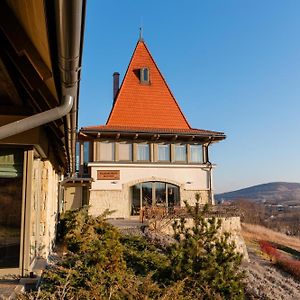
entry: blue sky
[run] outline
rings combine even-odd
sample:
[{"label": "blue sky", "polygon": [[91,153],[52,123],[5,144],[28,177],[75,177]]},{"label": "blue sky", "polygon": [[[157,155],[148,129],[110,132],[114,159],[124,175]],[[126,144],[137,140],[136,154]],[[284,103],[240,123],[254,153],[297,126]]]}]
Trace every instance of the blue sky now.
[{"label": "blue sky", "polygon": [[300,1],[254,0],[244,0],[176,1],[163,0],[139,1],[135,0],[111,1],[88,0],[87,5],[86,24],[81,85],[80,90],[79,127],[91,125],[104,124],[112,106],[112,75],[114,71],[120,72],[122,79],[127,67],[138,38],[140,24],[144,29],[144,38],[148,47],[189,122],[192,127],[226,132],[227,139],[211,147],[211,161],[217,164],[214,177],[215,192],[222,192],[262,183],[277,181],[300,182],[300,16]]}]

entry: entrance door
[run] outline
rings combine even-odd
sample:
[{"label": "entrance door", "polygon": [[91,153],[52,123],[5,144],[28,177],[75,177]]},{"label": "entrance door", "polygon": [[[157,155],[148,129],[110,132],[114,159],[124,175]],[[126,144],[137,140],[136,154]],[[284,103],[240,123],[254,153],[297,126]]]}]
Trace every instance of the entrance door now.
[{"label": "entrance door", "polygon": [[179,187],[175,185],[163,182],[145,182],[132,186],[131,191],[131,215],[139,215],[140,211],[142,207],[150,206],[154,206],[172,209],[177,206],[180,206],[180,200]]}]

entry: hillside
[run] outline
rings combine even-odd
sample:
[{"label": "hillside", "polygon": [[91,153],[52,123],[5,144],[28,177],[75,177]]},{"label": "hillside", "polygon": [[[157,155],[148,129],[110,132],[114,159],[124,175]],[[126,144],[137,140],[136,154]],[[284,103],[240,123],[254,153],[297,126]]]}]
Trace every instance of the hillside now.
[{"label": "hillside", "polygon": [[231,201],[244,199],[254,201],[263,201],[275,203],[279,203],[300,204],[300,183],[278,182],[274,182],[270,183],[262,184],[230,192],[215,195],[216,201],[226,200]]},{"label": "hillside", "polygon": [[270,260],[268,256],[262,254],[258,242],[261,240],[267,240],[281,246],[281,249],[291,250],[295,253],[299,253],[300,247],[300,239],[296,237],[291,237],[286,235],[266,228],[262,226],[243,223],[242,226],[242,234],[246,243],[248,252],[249,254],[250,262],[244,264],[244,269],[247,275],[246,285],[247,299],[260,299],[279,300],[277,299],[293,300],[300,299],[299,291],[300,287],[300,281],[292,275],[282,270],[274,261]]}]

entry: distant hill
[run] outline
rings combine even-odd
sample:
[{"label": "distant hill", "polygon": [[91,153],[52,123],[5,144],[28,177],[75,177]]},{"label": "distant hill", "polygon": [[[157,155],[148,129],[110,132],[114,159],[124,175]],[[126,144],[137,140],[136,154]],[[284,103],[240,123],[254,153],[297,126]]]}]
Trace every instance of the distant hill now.
[{"label": "distant hill", "polygon": [[254,201],[265,201],[271,203],[275,203],[296,204],[300,204],[300,183],[278,182],[274,182],[270,183],[262,184],[230,192],[215,195],[216,202],[222,200],[229,201],[233,201],[242,199]]}]

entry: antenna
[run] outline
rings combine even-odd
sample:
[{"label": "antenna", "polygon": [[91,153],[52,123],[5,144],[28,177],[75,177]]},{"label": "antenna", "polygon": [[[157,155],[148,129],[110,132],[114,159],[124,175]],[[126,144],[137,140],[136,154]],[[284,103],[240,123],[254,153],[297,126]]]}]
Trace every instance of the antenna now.
[{"label": "antenna", "polygon": [[139,41],[143,41],[143,27],[140,27],[139,30]]},{"label": "antenna", "polygon": [[143,19],[141,15],[140,25],[139,32],[139,41],[144,41],[143,38]]}]

